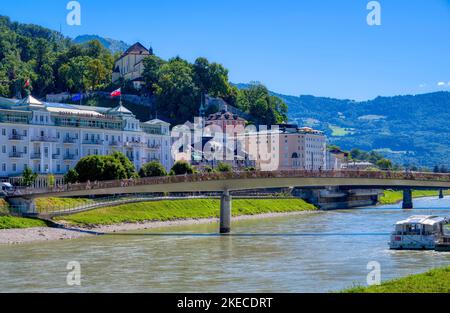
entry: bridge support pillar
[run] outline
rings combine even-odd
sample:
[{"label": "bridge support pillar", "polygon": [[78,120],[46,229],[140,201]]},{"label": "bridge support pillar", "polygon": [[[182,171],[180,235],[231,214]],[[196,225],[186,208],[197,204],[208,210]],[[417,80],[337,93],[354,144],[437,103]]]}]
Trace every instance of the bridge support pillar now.
[{"label": "bridge support pillar", "polygon": [[37,213],[35,201],[35,199],[19,198],[6,198],[6,200],[11,207],[12,207],[13,212],[27,215],[32,215]]},{"label": "bridge support pillar", "polygon": [[444,194],[443,189],[440,189],[439,192],[439,199],[443,199],[444,198]]},{"label": "bridge support pillar", "polygon": [[221,197],[220,206],[220,233],[223,234],[227,234],[231,232],[231,218],[232,200],[231,196],[229,192],[230,191],[224,191]]},{"label": "bridge support pillar", "polygon": [[405,209],[413,209],[412,191],[411,189],[404,189],[403,192],[403,201],[402,208]]}]

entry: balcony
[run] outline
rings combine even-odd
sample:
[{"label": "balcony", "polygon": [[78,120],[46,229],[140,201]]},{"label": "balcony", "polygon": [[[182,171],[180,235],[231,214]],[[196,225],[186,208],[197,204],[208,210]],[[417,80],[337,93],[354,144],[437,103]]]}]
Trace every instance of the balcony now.
[{"label": "balcony", "polygon": [[53,160],[55,160],[59,159],[61,155],[59,154],[53,154],[52,157]]},{"label": "balcony", "polygon": [[58,140],[58,139],[54,137],[44,136],[34,136],[36,137],[32,137],[31,140],[33,142],[57,142]]},{"label": "balcony", "polygon": [[83,144],[88,145],[103,145],[103,142],[105,141],[98,139],[89,139],[87,140],[83,140]]},{"label": "balcony", "polygon": [[24,157],[24,153],[20,152],[11,152],[9,155],[10,158],[14,158],[19,159]]},{"label": "balcony", "polygon": [[63,143],[66,144],[74,144],[78,141],[77,140],[76,138],[71,138],[67,137],[63,139]]},{"label": "balcony", "polygon": [[142,142],[136,141],[127,141],[129,142],[125,142],[125,146],[128,147],[140,147],[146,145]]},{"label": "balcony", "polygon": [[118,146],[121,144],[117,141],[112,141],[108,143],[110,144],[108,145],[113,146]]},{"label": "balcony", "polygon": [[147,147],[149,149],[155,150],[159,150],[161,146],[162,145],[156,144],[148,144]]},{"label": "balcony", "polygon": [[33,153],[30,155],[30,159],[34,160],[36,159],[40,159],[42,158],[42,154],[40,153]]},{"label": "balcony", "polygon": [[17,134],[13,134],[9,136],[9,140],[14,141],[19,141],[24,140],[25,136]]},{"label": "balcony", "polygon": [[63,156],[63,160],[67,161],[71,161],[76,159],[76,156],[72,154],[66,154]]}]

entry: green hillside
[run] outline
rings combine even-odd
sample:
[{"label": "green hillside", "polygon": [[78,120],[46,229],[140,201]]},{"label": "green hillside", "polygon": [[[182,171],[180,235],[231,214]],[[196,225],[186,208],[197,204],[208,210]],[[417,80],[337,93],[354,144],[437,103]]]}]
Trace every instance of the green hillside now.
[{"label": "green hillside", "polygon": [[361,102],[306,96],[295,97],[293,96],[277,95],[285,101],[289,108],[289,119],[303,125],[312,126],[324,131],[330,138],[331,143],[346,149],[357,147],[366,151],[377,150],[396,162],[403,164],[427,166],[431,167],[437,164],[449,166],[450,162],[450,122],[450,92],[437,92],[412,96],[380,97],[369,101]]}]

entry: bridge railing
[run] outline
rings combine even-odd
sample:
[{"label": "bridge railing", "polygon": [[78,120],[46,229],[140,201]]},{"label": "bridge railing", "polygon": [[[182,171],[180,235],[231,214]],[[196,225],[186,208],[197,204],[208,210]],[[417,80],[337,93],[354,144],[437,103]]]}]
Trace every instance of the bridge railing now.
[{"label": "bridge railing", "polygon": [[423,173],[417,172],[372,171],[361,171],[357,170],[337,171],[318,171],[296,170],[290,170],[288,171],[276,171],[264,172],[260,171],[246,172],[200,173],[201,174],[155,177],[132,179],[127,179],[108,181],[100,181],[59,185],[54,187],[37,189],[38,188],[17,188],[14,192],[13,196],[53,193],[86,190],[92,190],[116,188],[122,188],[145,185],[183,183],[237,179],[276,178],[344,178],[367,179],[381,179],[404,180],[429,181],[450,182],[450,174]]}]

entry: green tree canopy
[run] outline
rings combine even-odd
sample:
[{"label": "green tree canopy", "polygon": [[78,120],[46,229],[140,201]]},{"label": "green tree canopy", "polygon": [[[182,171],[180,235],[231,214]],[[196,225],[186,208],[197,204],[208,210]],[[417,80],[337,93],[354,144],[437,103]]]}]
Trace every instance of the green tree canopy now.
[{"label": "green tree canopy", "polygon": [[229,164],[220,162],[217,167],[217,171],[222,172],[232,172],[232,166]]},{"label": "green tree canopy", "polygon": [[32,186],[35,182],[38,176],[38,174],[37,173],[33,173],[33,171],[27,165],[24,170],[22,174],[22,183],[23,185],[28,187]]},{"label": "green tree canopy", "polygon": [[193,174],[194,172],[192,165],[185,161],[177,161],[173,166],[170,172],[171,175],[176,175]]},{"label": "green tree canopy", "polygon": [[140,169],[139,173],[140,177],[157,177],[166,176],[167,172],[163,165],[159,162],[158,161],[154,161],[146,164]]},{"label": "green tree canopy", "polygon": [[[120,153],[116,153],[112,155],[102,156],[94,155],[82,158],[79,161],[75,167],[74,172],[70,172],[70,176],[66,176],[69,182],[79,181],[80,182],[125,179],[136,177],[136,173],[133,164]],[[130,164],[134,168],[130,169]]]},{"label": "green tree canopy", "polygon": [[250,114],[261,124],[270,125],[281,123],[287,121],[287,105],[279,98],[271,95],[266,87],[259,83],[252,83],[249,88],[238,91],[237,101],[237,105],[239,109]]}]

